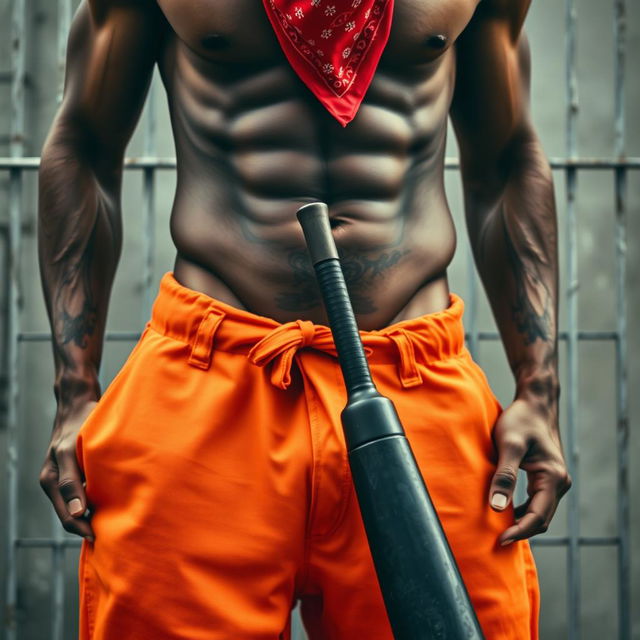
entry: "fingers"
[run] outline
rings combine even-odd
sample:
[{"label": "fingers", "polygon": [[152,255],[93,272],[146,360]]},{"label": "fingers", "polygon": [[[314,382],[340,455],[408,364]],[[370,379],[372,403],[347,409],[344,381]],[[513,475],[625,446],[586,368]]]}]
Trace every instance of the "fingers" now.
[{"label": "fingers", "polygon": [[524,399],[517,399],[512,405],[503,411],[494,426],[493,437],[498,455],[496,470],[491,480],[488,499],[494,511],[505,511],[512,502],[519,469],[526,471],[528,478],[527,492],[530,498],[514,510],[516,522],[502,533],[499,539],[501,545],[505,545],[546,531],[556,510],[559,500],[571,486],[571,480],[566,469],[555,424],[549,424],[547,418]]},{"label": "fingers", "polygon": [[525,539],[538,534],[546,532],[557,506],[558,499],[554,490],[550,487],[536,491],[524,505],[521,505],[522,509],[526,509],[522,516],[514,525],[503,532],[499,539],[499,542],[503,547],[517,540]]},{"label": "fingers", "polygon": [[87,502],[80,472],[74,452],[57,450],[54,460],[53,454],[46,461],[40,475],[40,482],[41,486],[51,501],[64,529],[93,541],[94,535],[88,519],[84,515],[87,509]]},{"label": "fingers", "polygon": [[515,508],[516,524],[509,528],[500,536],[499,541],[501,545],[505,546],[516,540],[526,539],[532,536],[546,532],[557,508],[559,500],[569,489],[571,485],[571,479],[563,465],[542,464],[536,470],[528,469],[530,481],[529,488],[530,497],[525,503]]},{"label": "fingers", "polygon": [[489,495],[490,506],[497,511],[503,511],[509,504],[512,500],[517,480],[518,469],[526,452],[526,446],[524,442],[519,439],[512,438],[508,440],[504,439],[497,442],[498,452],[499,458],[496,470],[492,478]]},{"label": "fingers", "polygon": [[523,517],[523,516],[527,511],[530,505],[531,499],[529,498],[523,503],[519,505],[514,507],[514,512],[516,520],[518,520]]}]

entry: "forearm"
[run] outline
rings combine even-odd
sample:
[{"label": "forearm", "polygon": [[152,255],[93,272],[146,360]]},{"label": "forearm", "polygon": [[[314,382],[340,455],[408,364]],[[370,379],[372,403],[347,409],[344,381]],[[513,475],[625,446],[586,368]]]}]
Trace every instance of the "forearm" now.
[{"label": "forearm", "polygon": [[89,140],[81,138],[82,130],[58,120],[43,150],[39,175],[38,248],[42,286],[51,327],[55,370],[54,392],[60,406],[72,408],[76,404],[99,398],[98,372],[101,358],[109,297],[121,249],[122,239],[119,200],[120,181],[119,170],[111,171],[95,161],[101,157]]},{"label": "forearm", "polygon": [[531,134],[515,143],[505,156],[505,168],[501,179],[486,181],[498,187],[492,191],[467,191],[467,212],[469,233],[477,266],[489,298],[516,382],[516,395],[531,399],[542,408],[556,412],[559,389],[557,366],[558,267],[557,246],[557,221],[551,171],[536,136]]}]

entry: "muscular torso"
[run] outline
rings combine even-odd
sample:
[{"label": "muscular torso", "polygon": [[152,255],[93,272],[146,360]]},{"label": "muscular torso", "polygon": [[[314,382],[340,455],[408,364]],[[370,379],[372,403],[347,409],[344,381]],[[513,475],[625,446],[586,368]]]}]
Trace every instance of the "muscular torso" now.
[{"label": "muscular torso", "polygon": [[445,271],[455,249],[455,234],[444,191],[443,168],[447,120],[455,79],[455,41],[473,15],[478,0],[395,0],[391,34],[369,90],[354,120],[343,129],[300,81],[282,53],[260,0],[157,0],[167,22],[159,64],[169,101],[178,162],[178,182],[170,229],[178,252],[173,273],[183,284],[250,311],[285,321],[303,317],[321,323],[325,320],[295,212],[304,203],[319,200],[327,203],[360,327],[374,330],[397,320],[441,309],[449,304]]}]

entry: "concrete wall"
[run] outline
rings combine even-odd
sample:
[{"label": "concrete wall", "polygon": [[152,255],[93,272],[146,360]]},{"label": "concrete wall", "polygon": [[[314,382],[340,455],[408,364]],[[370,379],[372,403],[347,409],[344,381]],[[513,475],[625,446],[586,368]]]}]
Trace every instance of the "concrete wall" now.
[{"label": "concrete wall", "polygon": [[[588,342],[580,344],[579,408],[580,466],[574,478],[580,490],[581,535],[616,535],[614,349],[611,343]],[[19,536],[24,537],[50,536],[57,526],[52,510],[37,484],[37,476],[48,441],[54,413],[52,351],[47,343],[23,343],[20,348],[20,405],[19,409],[20,453]],[[614,292],[614,196],[612,171],[587,172],[578,175],[579,323],[580,330],[614,330],[616,315]],[[613,156],[613,41],[611,0],[578,0],[578,76],[580,96],[578,147],[581,156]],[[558,0],[535,0],[527,22],[533,58],[533,116],[548,156],[563,156],[566,148],[564,70],[564,4]],[[58,73],[56,54],[56,3],[49,0],[28,0],[27,118],[25,155],[38,155],[55,110]],[[630,445],[633,531],[633,597],[640,602],[640,507],[638,502],[640,439],[637,429],[640,407],[636,389],[640,380],[638,332],[640,257],[635,239],[640,238],[640,177],[637,171],[629,173],[628,283],[631,426]],[[147,315],[141,306],[142,272],[141,174],[127,173],[124,192],[125,245],[113,292],[108,329],[119,331],[139,330]],[[616,550],[594,547],[581,550],[583,639],[614,638],[616,629]],[[51,552],[47,550],[20,550],[19,639],[49,638],[48,623],[51,612]],[[48,331],[38,276],[35,238],[36,176],[31,172],[24,180],[23,239],[21,259],[22,331]],[[536,548],[536,554],[543,590],[542,639],[559,640],[567,636],[565,548]],[[640,132],[637,126],[640,84],[633,60],[640,52],[640,2],[629,0],[628,23],[629,62],[626,75],[627,153],[640,157]],[[167,224],[175,178],[171,172],[161,172],[157,181],[157,245],[154,282],[174,263]],[[447,186],[460,237],[458,254],[450,272],[452,289],[467,296],[466,261],[467,250],[457,172],[448,172]],[[508,403],[514,387],[499,343],[481,343],[479,356],[501,401]],[[75,637],[76,550],[69,550],[65,556],[67,600],[65,638]],[[156,80],[153,87],[159,115],[157,154],[163,156],[174,155],[163,90]],[[0,73],[9,69],[11,0],[0,0]],[[124,361],[132,344],[110,343],[105,353],[102,373],[103,389]],[[8,155],[9,83],[0,84],[0,156]],[[564,173],[554,172],[561,226],[560,241],[564,243],[565,191]],[[4,549],[6,496],[4,474],[0,476],[0,541]],[[7,224],[7,174],[0,171],[0,222]],[[549,537],[567,533],[565,500],[554,520]],[[479,312],[481,331],[495,328],[483,296]],[[142,154],[144,117],[129,150],[129,155]],[[6,432],[3,422],[0,428],[0,469],[6,465]],[[640,638],[640,606],[634,612],[634,638]],[[448,155],[456,156],[455,144],[451,136]],[[567,287],[563,261],[562,292]],[[566,311],[562,309],[562,325],[566,329]],[[4,576],[4,561],[1,557],[0,571]],[[5,276],[3,259],[0,271]]]}]

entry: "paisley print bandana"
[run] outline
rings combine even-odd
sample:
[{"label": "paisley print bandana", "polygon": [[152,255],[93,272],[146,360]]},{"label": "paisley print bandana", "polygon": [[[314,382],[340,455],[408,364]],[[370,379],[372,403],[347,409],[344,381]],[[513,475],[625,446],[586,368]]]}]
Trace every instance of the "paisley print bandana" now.
[{"label": "paisley print bandana", "polygon": [[300,78],[334,117],[344,126],[354,118],[369,86],[389,36],[393,10],[393,0],[263,0],[268,17],[286,57]]}]

